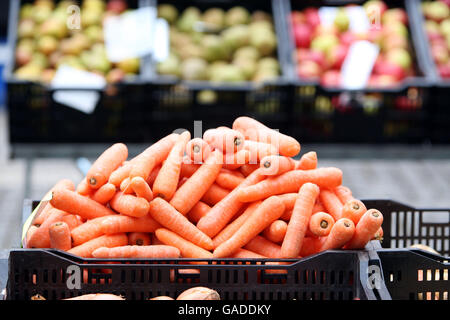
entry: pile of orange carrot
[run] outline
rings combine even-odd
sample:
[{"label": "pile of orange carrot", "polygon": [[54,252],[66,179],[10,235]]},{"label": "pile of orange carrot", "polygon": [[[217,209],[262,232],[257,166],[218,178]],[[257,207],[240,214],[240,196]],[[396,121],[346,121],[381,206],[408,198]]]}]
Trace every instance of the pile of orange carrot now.
[{"label": "pile of orange carrot", "polygon": [[59,181],[51,190],[51,200],[33,221],[24,241],[26,248],[56,248],[78,256],[90,258],[257,258],[294,259],[331,249],[362,249],[370,240],[382,238],[383,214],[375,208],[368,208],[353,196],[350,189],[342,185],[342,171],[334,167],[319,167],[316,152],[300,154],[301,146],[297,140],[248,117],[238,117],[231,127],[220,127],[207,130],[202,138],[192,137],[189,131],[170,134],[152,145],[135,157],[129,159],[127,146],[121,143],[114,144],[98,157],[83,180],[77,185],[68,180]]}]

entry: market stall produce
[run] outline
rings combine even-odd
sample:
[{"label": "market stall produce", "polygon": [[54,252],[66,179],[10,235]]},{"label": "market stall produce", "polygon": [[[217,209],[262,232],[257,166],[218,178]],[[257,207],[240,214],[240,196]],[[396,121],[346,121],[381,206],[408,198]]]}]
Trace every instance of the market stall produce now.
[{"label": "market stall produce", "polygon": [[[83,1],[80,8],[75,1],[64,1],[56,2],[48,0],[41,0],[30,3],[25,3],[21,6],[19,19],[17,27],[17,40],[15,52],[15,59],[16,67],[13,74],[17,79],[42,82],[47,84],[51,82],[58,68],[63,65],[91,72],[105,77],[108,82],[113,83],[121,81],[126,77],[138,74],[140,70],[140,59],[136,58],[128,59],[115,63],[109,61],[104,43],[103,21],[109,17],[119,15],[129,10],[127,1],[121,0],[110,1],[96,0]],[[71,6],[79,9],[79,18],[73,16],[77,13]],[[73,27],[69,22],[73,21]],[[80,25],[74,25],[78,21]]]}]

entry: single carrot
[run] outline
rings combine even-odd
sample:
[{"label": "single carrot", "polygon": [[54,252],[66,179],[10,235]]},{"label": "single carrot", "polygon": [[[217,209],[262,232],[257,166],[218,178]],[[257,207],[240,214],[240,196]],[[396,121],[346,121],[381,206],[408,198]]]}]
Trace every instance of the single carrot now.
[{"label": "single carrot", "polygon": [[105,234],[127,233],[132,232],[142,232],[147,233],[154,232],[161,225],[149,216],[147,216],[140,218],[135,218],[124,215],[113,215],[109,216],[101,217],[86,221],[86,222],[71,230],[71,234],[74,246],[77,246],[81,244]]},{"label": "single carrot", "polygon": [[102,216],[112,215],[116,213],[104,205],[103,205],[87,197],[85,197],[73,191],[62,189],[57,189],[52,192],[52,198],[50,201],[53,207],[65,211],[69,213],[78,215],[85,219],[90,219]]},{"label": "single carrot", "polygon": [[352,192],[348,187],[340,185],[341,186],[337,186],[334,190],[334,192],[336,195],[340,200],[343,205],[344,205],[349,201],[354,199]]},{"label": "single carrot", "polygon": [[183,158],[180,173],[180,177],[191,177],[198,169],[201,165],[200,163],[198,164],[191,160],[189,156],[185,155]]},{"label": "single carrot", "polygon": [[383,239],[384,232],[382,227],[380,227],[372,239],[375,240],[377,240],[382,241]]},{"label": "single carrot", "polygon": [[123,194],[127,194],[129,195],[134,193],[134,192],[130,185],[131,181],[130,177],[128,177],[124,179],[120,185],[120,190]]},{"label": "single carrot", "polygon": [[284,258],[295,258],[299,256],[310,218],[312,214],[312,210],[320,191],[319,187],[316,185],[308,182],[301,186],[291,217],[289,221],[284,239],[281,246],[281,253]]},{"label": "single carrot", "polygon": [[85,177],[84,179],[80,181],[76,188],[76,192],[84,196],[89,196],[93,193],[94,189],[91,188],[88,183]]},{"label": "single carrot", "polygon": [[153,186],[153,184],[161,168],[161,165],[155,167],[150,174],[147,180],[146,181],[147,183],[150,187],[151,189]]},{"label": "single carrot", "polygon": [[163,258],[180,258],[180,250],[172,246],[162,245],[124,245],[126,246],[121,246],[109,248],[107,247],[102,247],[98,248],[92,252],[92,257],[102,259],[131,258],[150,258],[154,259]]},{"label": "single carrot", "polygon": [[212,151],[210,146],[206,141],[201,138],[194,138],[187,143],[186,148],[186,155],[191,159],[194,164],[202,164],[208,158]]},{"label": "single carrot", "polygon": [[238,199],[239,190],[256,183],[260,181],[265,177],[260,174],[259,169],[248,176],[237,188],[233,190],[221,200],[215,204],[207,214],[198,221],[197,227],[210,237],[213,237],[221,231],[241,208],[244,204]]},{"label": "single carrot", "polygon": [[296,164],[295,170],[312,170],[317,168],[317,165],[318,161],[316,152],[311,152],[305,153]]},{"label": "single carrot", "polygon": [[249,204],[242,214],[231,222],[216,235],[213,239],[214,248],[215,248],[233,236],[233,235],[244,223],[252,214],[256,209],[263,201],[258,201],[253,203]]},{"label": "single carrot", "polygon": [[300,256],[305,257],[315,254],[320,252],[323,245],[327,238],[326,236],[324,237],[317,237],[313,236],[315,237],[305,237],[303,243],[300,253]]},{"label": "single carrot", "polygon": [[49,229],[52,224],[60,221],[62,217],[66,215],[67,213],[56,208],[52,208],[50,213],[46,220],[39,226],[37,230],[33,232],[27,240],[27,246],[30,248],[48,248],[51,246],[50,242]]},{"label": "single carrot", "polygon": [[128,157],[128,150],[125,144],[121,143],[116,143],[103,152],[92,165],[87,174],[86,178],[88,183],[91,188],[96,189],[107,183],[112,172],[118,168]]},{"label": "single carrot", "polygon": [[230,192],[231,191],[222,187],[221,187],[215,183],[214,182],[211,186],[205,193],[202,197],[201,200],[207,204],[211,206],[214,206],[227,196]]},{"label": "single carrot", "polygon": [[116,186],[110,183],[106,183],[101,187],[94,192],[91,196],[91,200],[92,199],[97,202],[104,205],[106,204],[112,199],[116,192]]},{"label": "single carrot", "polygon": [[219,173],[215,181],[217,185],[218,185],[226,189],[232,190],[238,186],[245,178],[243,174],[236,170],[234,170],[222,169]]},{"label": "single carrot", "polygon": [[182,161],[185,150],[186,145],[189,140],[191,136],[189,131],[184,131],[180,136],[177,142],[172,149],[163,164],[154,182],[153,187],[153,192],[156,197],[160,197],[170,202],[170,200],[176,191],[180,175]]},{"label": "single carrot", "polygon": [[151,240],[150,235],[149,233],[139,232],[132,232],[127,235],[128,237],[128,244],[130,245],[147,246],[151,244]]},{"label": "single carrot", "polygon": [[233,123],[232,128],[243,133],[246,139],[265,142],[269,142],[275,145],[279,151],[281,155],[289,157],[293,157],[297,155],[300,151],[301,147],[299,142],[295,139],[289,136],[283,134],[266,126],[258,121],[249,117],[244,116],[236,119]]},{"label": "single carrot", "polygon": [[203,140],[214,149],[217,149],[221,151],[226,154],[235,153],[243,148],[245,139],[244,135],[238,131],[229,128],[223,127],[218,128],[209,129],[204,132],[203,136]]},{"label": "single carrot", "polygon": [[235,170],[249,163],[250,159],[250,153],[248,150],[242,149],[234,153],[232,153],[224,154],[223,167],[225,169],[231,170]]},{"label": "single carrot", "polygon": [[260,165],[258,164],[243,164],[239,169],[242,174],[246,177],[248,177],[251,173],[260,168]]},{"label": "single carrot", "polygon": [[198,258],[209,259],[213,257],[212,253],[204,249],[181,237],[177,234],[167,229],[163,228],[158,228],[155,232],[157,238],[163,243],[167,245],[173,246],[179,249],[182,257],[187,258]]},{"label": "single carrot", "polygon": [[354,234],[350,241],[345,245],[345,249],[361,249],[365,247],[368,242],[372,239],[377,232],[381,226],[383,221],[383,217],[382,213],[378,210],[374,209],[368,209],[361,218],[356,226]]},{"label": "single carrot", "polygon": [[309,182],[317,185],[321,188],[334,187],[341,184],[342,180],[342,171],[337,168],[329,167],[331,168],[322,168],[311,170],[295,170],[287,172],[278,176],[268,178],[251,186],[248,186],[244,188],[239,188],[238,195],[239,201],[246,202],[252,202],[258,200],[264,199],[273,195],[285,194],[286,193],[297,192],[300,187],[305,183]]},{"label": "single carrot", "polygon": [[335,221],[339,220],[342,216],[342,212],[343,206],[339,199],[334,192],[326,189],[321,189],[319,197],[320,201],[325,208],[325,211],[330,214],[331,214]]},{"label": "single carrot", "polygon": [[342,211],[342,216],[351,220],[357,225],[359,221],[363,215],[367,210],[366,206],[361,201],[356,199],[352,199],[343,205]]},{"label": "single carrot", "polygon": [[137,197],[133,195],[126,195],[121,192],[117,192],[111,200],[110,203],[111,208],[117,212],[125,215],[138,218],[147,215],[149,210],[149,203],[146,199]]},{"label": "single carrot", "polygon": [[296,193],[287,193],[279,195],[277,196],[283,201],[286,210],[292,210],[294,207],[295,203],[298,198],[298,192]]},{"label": "single carrot", "polygon": [[210,156],[190,178],[177,190],[170,201],[170,204],[177,210],[183,214],[187,214],[192,209],[196,203],[202,199],[206,192],[210,189],[217,177],[222,167],[222,154],[218,150],[212,152]]},{"label": "single carrot", "polygon": [[161,198],[155,198],[150,204],[149,212],[152,217],[163,226],[195,244],[207,250],[211,250],[213,248],[213,244],[212,240],[187,219],[184,215],[179,212],[166,201]]},{"label": "single carrot", "polygon": [[65,222],[68,226],[70,230],[72,230],[77,227],[83,223],[80,218],[79,216],[72,214],[66,214],[61,218],[61,222]]},{"label": "single carrot", "polygon": [[238,249],[246,245],[249,241],[255,237],[271,224],[271,223],[279,218],[285,210],[283,202],[277,197],[273,196],[263,201],[253,213],[250,217],[246,219],[242,226],[238,229],[234,235],[214,249],[213,256],[216,258],[226,257],[231,255]]},{"label": "single carrot", "polygon": [[332,216],[327,213],[323,212],[316,212],[318,213],[313,213],[310,219],[309,224],[309,230],[313,236],[320,237],[327,236],[330,232],[335,222]]},{"label": "single carrot", "polygon": [[272,242],[278,243],[282,242],[286,234],[287,228],[287,224],[285,221],[281,220],[275,220],[272,224],[263,231],[262,235]]},{"label": "single carrot", "polygon": [[322,246],[320,247],[320,251],[335,249],[339,249],[351,240],[355,233],[355,226],[353,222],[349,219],[345,218],[340,218],[342,219],[337,220],[330,231],[329,235],[325,237]]},{"label": "single carrot", "polygon": [[129,177],[132,168],[132,164],[128,161],[125,161],[122,166],[119,167],[111,173],[108,182],[114,184],[118,188],[124,179]]},{"label": "single carrot", "polygon": [[128,239],[126,235],[122,233],[120,234],[108,235],[104,235],[94,239],[88,241],[78,246],[76,246],[67,251],[68,253],[85,258],[92,258],[92,252],[97,249],[101,247],[110,247],[108,248],[114,247],[123,246],[128,244]]},{"label": "single carrot", "polygon": [[144,153],[132,163],[132,166],[130,171],[129,178],[132,179],[136,177],[141,177],[144,181],[147,180],[150,174],[154,168],[155,166],[155,159],[153,155],[147,153],[147,154]]},{"label": "single carrot", "polygon": [[192,222],[196,223],[204,216],[208,213],[211,208],[210,206],[205,203],[201,201],[198,201],[187,214],[188,219]]},{"label": "single carrot", "polygon": [[146,181],[142,178],[142,177],[139,176],[132,178],[130,182],[130,188],[133,190],[137,197],[142,198],[143,198],[148,201],[151,201],[153,198],[153,193],[150,187]]},{"label": "single carrot", "polygon": [[271,155],[265,157],[261,159],[260,164],[262,174],[268,176],[272,176],[281,174],[295,169],[295,163],[293,159],[288,157],[281,156],[275,155]]},{"label": "single carrot", "polygon": [[269,258],[278,259],[282,258],[281,251],[281,246],[280,246],[269,240],[263,237],[258,235],[249,241],[243,248],[265,256]]},{"label": "single carrot", "polygon": [[69,250],[72,246],[72,242],[71,237],[69,226],[64,222],[55,222],[49,226],[48,233],[49,231],[50,245],[51,248],[57,249],[65,251]]},{"label": "single carrot", "polygon": [[262,142],[257,141],[245,140],[244,145],[244,149],[248,151],[249,153],[249,159],[248,163],[251,164],[259,164],[264,157],[272,155],[277,155],[278,153],[278,149],[273,145],[268,143]]}]

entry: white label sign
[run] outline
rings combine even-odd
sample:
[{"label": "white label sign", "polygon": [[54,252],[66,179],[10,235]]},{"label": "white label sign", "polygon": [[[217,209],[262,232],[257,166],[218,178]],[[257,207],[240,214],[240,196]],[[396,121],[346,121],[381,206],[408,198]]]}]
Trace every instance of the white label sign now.
[{"label": "white label sign", "polygon": [[350,46],[349,51],[344,61],[342,68],[342,86],[347,89],[360,89],[365,88],[372,72],[372,70],[379,53],[379,47],[376,45],[368,41],[357,41]]},{"label": "white label sign", "polygon": [[155,30],[153,39],[154,39],[153,43],[154,51],[153,53],[155,61],[160,62],[165,61],[169,55],[170,47],[170,43],[169,26],[168,22],[164,19],[160,18],[156,20],[155,26]]},{"label": "white label sign", "polygon": [[63,90],[66,89],[87,89],[102,90],[106,85],[106,81],[102,76],[89,72],[77,69],[66,65],[62,65],[58,69],[51,83],[51,88],[56,90],[53,95],[53,99],[57,102],[85,113],[89,114],[93,112],[100,98],[100,94],[96,91],[76,90]]},{"label": "white label sign", "polygon": [[152,53],[153,48],[152,33],[152,29],[157,15],[156,8],[148,7],[137,9],[118,16],[113,16],[106,19],[104,23],[104,33],[105,43],[108,59],[112,62],[119,62],[126,59],[141,57]]}]

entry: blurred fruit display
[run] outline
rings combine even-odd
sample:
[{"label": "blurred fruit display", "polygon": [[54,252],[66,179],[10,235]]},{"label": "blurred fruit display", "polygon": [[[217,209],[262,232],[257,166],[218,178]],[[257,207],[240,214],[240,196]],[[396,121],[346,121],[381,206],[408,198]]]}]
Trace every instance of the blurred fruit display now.
[{"label": "blurred fruit display", "polygon": [[277,58],[277,39],[271,14],[260,10],[251,12],[242,6],[236,6],[226,9],[212,6],[203,11],[196,7],[192,6],[182,9],[177,8],[174,4],[163,3],[158,5],[158,16],[165,19],[170,25],[170,52],[168,58],[157,65],[157,71],[159,75],[171,76],[185,80],[196,81],[227,82],[227,83],[247,81],[253,81],[258,82],[276,80],[280,75],[280,64]]},{"label": "blurred fruit display", "polygon": [[422,2],[422,10],[425,20],[424,25],[426,36],[428,37],[432,58],[436,65],[439,75],[443,78],[450,78],[450,1],[438,0],[440,1],[426,1]]},{"label": "blurred fruit display", "polygon": [[338,7],[332,21],[325,24],[321,19],[319,7],[308,7],[302,10],[295,10],[291,12],[292,32],[296,47],[295,58],[297,66],[297,74],[300,79],[319,81],[324,87],[341,87],[342,79],[342,67],[350,48],[356,41],[365,40],[377,45],[379,49],[379,54],[376,60],[367,84],[368,88],[382,88],[395,86],[408,77],[416,76],[417,72],[414,61],[415,57],[410,41],[410,33],[408,25],[408,16],[404,8],[390,7],[388,3],[380,0],[372,0],[365,2],[362,6],[369,22],[368,30],[363,31],[351,28],[351,18],[348,9],[357,6],[352,4]]},{"label": "blurred fruit display", "polygon": [[[140,67],[140,59],[136,58],[129,59],[116,63],[111,63],[108,59],[104,42],[103,23],[107,17],[119,15],[129,10],[126,0],[83,0],[79,8],[80,1],[63,0],[58,2],[51,0],[36,0],[30,3],[25,3],[21,6],[19,20],[17,28],[17,41],[15,55],[16,68],[14,74],[17,79],[47,83],[51,82],[59,66],[66,65],[101,75],[110,83],[120,82],[126,77],[138,74]],[[79,27],[70,28],[70,22],[73,17],[71,7],[79,9]]]}]

